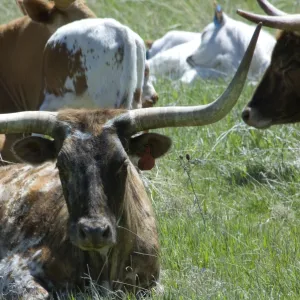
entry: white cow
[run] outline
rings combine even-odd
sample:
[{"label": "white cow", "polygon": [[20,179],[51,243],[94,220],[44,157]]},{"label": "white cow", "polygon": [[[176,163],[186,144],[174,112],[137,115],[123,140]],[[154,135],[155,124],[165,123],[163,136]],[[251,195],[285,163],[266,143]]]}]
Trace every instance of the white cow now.
[{"label": "white cow", "polygon": [[[205,27],[202,33],[201,45],[199,47],[192,55],[188,57],[187,61],[192,67],[202,68],[200,69],[211,68],[229,75],[233,75],[236,70],[248,45],[255,28],[254,27],[242,22],[234,20],[221,11],[219,11],[218,22],[211,23]],[[259,37],[253,58],[248,77],[255,80],[261,76],[269,64],[270,62],[271,54],[276,41],[274,37],[267,32],[262,30]]]},{"label": "white cow", "polygon": [[197,77],[201,77],[203,79],[215,79],[227,77],[225,73],[211,68],[205,68],[191,67],[187,62],[187,58],[198,49],[201,43],[201,39],[196,39],[189,42],[179,45],[167,50],[157,54],[157,55],[147,61],[149,65],[151,70],[152,77],[155,81],[159,77],[166,77],[173,80],[180,80],[181,82],[189,84]]},{"label": "white cow", "polygon": [[112,19],[89,19],[71,23],[58,29],[47,42],[44,52],[43,71],[45,83],[44,94],[44,101],[39,110],[56,110],[66,106],[76,108],[83,107],[94,108],[98,107],[105,108],[121,108],[132,109],[142,107],[142,99],[147,107],[155,104],[158,98],[149,78],[149,68],[145,63],[145,46],[143,40],[129,28]]},{"label": "white cow", "polygon": [[192,32],[186,31],[179,31],[173,30],[168,32],[164,35],[164,36],[156,40],[152,43],[150,43],[148,40],[148,44],[151,44],[151,47],[147,52],[148,52],[147,58],[149,59],[152,58],[159,53],[160,53],[167,50],[179,45],[182,44],[189,42],[193,40],[200,40],[201,38],[201,33]]},{"label": "white cow", "polygon": [[[216,5],[214,18],[213,22],[208,25],[204,28],[203,32],[198,34],[199,38],[164,51],[160,52],[148,60],[153,77],[167,77],[173,80],[179,80],[185,83],[192,83],[196,78],[209,79],[226,78],[234,73],[238,66],[253,33],[254,27],[242,22],[234,20],[223,13],[220,5]],[[249,78],[256,80],[260,77],[268,65],[270,61],[272,50],[275,44],[275,38],[267,32],[262,30],[259,37],[249,74]]]}]

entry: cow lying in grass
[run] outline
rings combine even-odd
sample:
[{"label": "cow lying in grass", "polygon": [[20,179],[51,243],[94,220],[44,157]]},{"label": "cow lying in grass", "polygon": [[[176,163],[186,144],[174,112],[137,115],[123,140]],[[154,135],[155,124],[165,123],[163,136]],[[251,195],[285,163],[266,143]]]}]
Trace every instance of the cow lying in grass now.
[{"label": "cow lying in grass", "polygon": [[[205,69],[207,68],[214,69],[221,72],[226,76],[233,75],[239,65],[243,54],[250,40],[254,30],[254,27],[242,22],[234,20],[221,11],[220,5],[217,7],[216,15],[218,20],[205,27],[202,33],[201,43],[198,49],[186,59],[191,67]],[[270,62],[271,54],[275,44],[275,38],[267,32],[262,30],[258,41],[249,72],[248,77],[253,80],[259,80]],[[190,78],[193,80],[197,78],[198,75],[195,71],[195,78]]]},{"label": "cow lying in grass", "polygon": [[136,134],[142,131],[158,128],[186,126],[202,126],[216,122],[226,116],[235,104],[243,88],[260,29],[258,27],[238,70],[232,82],[222,96],[209,105],[199,106],[138,109],[129,111],[121,110],[69,110],[58,112],[27,112],[0,115],[0,132],[5,134],[16,133],[37,133],[51,136],[53,140],[32,136],[19,141],[14,145],[15,154],[28,163],[0,167],[0,286],[2,294],[6,299],[47,299],[51,293],[84,288],[86,274],[106,290],[131,292],[137,296],[148,292],[158,281],[160,268],[159,257],[159,245],[156,224],[150,201],[137,171],[129,159],[129,155],[138,156],[142,166],[167,152],[172,142],[168,137],[153,133]]},{"label": "cow lying in grass", "polygon": [[[242,22],[234,20],[224,13],[219,5],[216,5],[213,22],[206,26],[197,38],[164,51],[160,52],[148,60],[153,78],[164,77],[183,82],[188,84],[199,78],[206,79],[215,79],[226,78],[233,75],[237,68],[254,31],[254,27]],[[252,64],[248,75],[250,79],[255,80],[259,79],[269,63],[272,50],[275,44],[275,38],[271,36],[268,32],[262,31],[258,41]]]}]

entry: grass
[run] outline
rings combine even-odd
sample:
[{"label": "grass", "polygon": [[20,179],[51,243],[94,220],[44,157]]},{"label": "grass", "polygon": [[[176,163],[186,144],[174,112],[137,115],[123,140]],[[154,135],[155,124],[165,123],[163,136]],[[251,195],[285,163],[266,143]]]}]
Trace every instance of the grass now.
[{"label": "grass", "polygon": [[[250,98],[254,88],[247,85],[237,105],[227,117],[218,123],[204,127],[168,129],[158,131],[173,138],[173,147],[169,154],[158,161],[155,170],[146,173],[150,183],[149,193],[157,216],[161,246],[162,284],[164,288],[164,293],[153,294],[154,299],[300,299],[300,254],[299,250],[300,222],[300,172],[299,149],[300,132],[297,125],[281,126],[262,131],[247,127],[241,120],[241,110]],[[199,31],[212,20],[212,1],[178,0],[117,0],[91,0],[87,1],[99,16],[112,17],[128,25],[146,39],[158,38],[170,29],[178,29]],[[225,82],[207,82],[199,81],[193,86],[176,86],[170,81],[160,79],[155,86],[160,95],[159,105],[190,105],[208,103],[218,96],[226,87]],[[254,0],[242,1],[221,1],[225,12],[232,16],[237,8],[260,11]],[[2,0],[0,19],[2,23],[20,15],[11,0]],[[300,1],[273,0],[272,3],[289,12],[296,12],[300,10]],[[100,299],[92,288],[90,293],[85,295],[86,299]],[[76,298],[70,295],[70,299]]]}]

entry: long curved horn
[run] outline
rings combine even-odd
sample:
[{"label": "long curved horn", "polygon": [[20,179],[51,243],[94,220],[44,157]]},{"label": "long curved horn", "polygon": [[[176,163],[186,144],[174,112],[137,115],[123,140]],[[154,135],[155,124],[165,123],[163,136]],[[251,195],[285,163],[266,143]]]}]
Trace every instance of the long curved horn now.
[{"label": "long curved horn", "polygon": [[183,107],[164,107],[141,109],[132,110],[125,114],[121,115],[110,122],[106,126],[115,126],[118,128],[123,128],[129,134],[133,134],[144,130],[168,127],[197,126],[201,126],[213,123],[218,121],[227,115],[236,103],[242,91],[246,79],[261,27],[260,23],[256,29],[240,65],[234,77],[226,90],[218,99],[211,103],[206,105]]},{"label": "long curved horn", "polygon": [[24,112],[13,113],[7,114],[0,114],[0,133],[4,134],[15,133],[38,133],[52,136],[53,131],[58,125],[57,116],[57,112],[35,111],[26,111]]},{"label": "long curved horn", "polygon": [[260,23],[260,22],[265,26],[272,28],[285,30],[292,31],[299,31],[300,29],[300,15],[298,14],[291,15],[277,16],[268,16],[251,13],[238,9],[237,12],[238,14],[246,19],[255,23]]},{"label": "long curved horn", "polygon": [[266,0],[257,0],[257,1],[259,5],[264,11],[267,14],[271,16],[281,16],[286,15],[286,13],[278,9],[269,2]]},{"label": "long curved horn", "polygon": [[68,8],[74,1],[75,3],[75,0],[54,0],[55,6],[56,7],[59,9],[63,10]]}]

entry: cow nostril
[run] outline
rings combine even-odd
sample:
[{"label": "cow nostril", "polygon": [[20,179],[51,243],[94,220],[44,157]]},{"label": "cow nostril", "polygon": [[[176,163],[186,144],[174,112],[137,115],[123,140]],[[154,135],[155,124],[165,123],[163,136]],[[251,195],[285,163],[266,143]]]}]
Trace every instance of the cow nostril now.
[{"label": "cow nostril", "polygon": [[250,113],[251,109],[249,108],[245,108],[242,113],[242,118],[244,122],[247,122],[250,118]]},{"label": "cow nostril", "polygon": [[102,236],[105,240],[106,239],[111,237],[111,233],[110,226],[107,225],[106,227],[102,229]]},{"label": "cow nostril", "polygon": [[85,239],[87,236],[88,231],[89,231],[87,227],[83,225],[81,225],[78,230],[79,235],[81,239]]},{"label": "cow nostril", "polygon": [[186,60],[187,63],[191,66],[193,66],[193,63],[192,56],[189,56]]},{"label": "cow nostril", "polygon": [[160,97],[156,94],[152,96],[151,99],[153,102],[153,104],[156,104],[159,98]]}]

